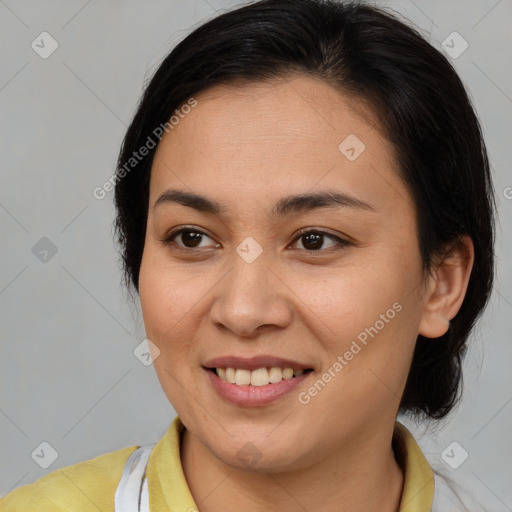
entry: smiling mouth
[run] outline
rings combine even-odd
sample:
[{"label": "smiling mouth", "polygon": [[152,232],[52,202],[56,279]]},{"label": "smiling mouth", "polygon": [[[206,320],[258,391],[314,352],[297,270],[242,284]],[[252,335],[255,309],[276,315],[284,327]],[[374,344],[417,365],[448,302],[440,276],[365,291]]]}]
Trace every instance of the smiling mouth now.
[{"label": "smiling mouth", "polygon": [[295,369],[288,367],[284,368],[276,367],[262,367],[254,370],[238,369],[232,367],[222,368],[219,367],[215,368],[204,368],[214,373],[223,381],[240,386],[252,386],[256,387],[265,386],[269,384],[276,384],[284,380],[289,380],[312,371],[312,369]]}]

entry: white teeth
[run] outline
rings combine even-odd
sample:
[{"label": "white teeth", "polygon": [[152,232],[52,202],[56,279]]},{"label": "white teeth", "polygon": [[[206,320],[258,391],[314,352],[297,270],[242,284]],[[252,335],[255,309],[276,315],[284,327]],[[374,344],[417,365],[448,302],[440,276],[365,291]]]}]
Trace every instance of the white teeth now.
[{"label": "white teeth", "polygon": [[249,370],[241,369],[237,369],[236,372],[236,379],[235,383],[238,385],[249,385],[251,381],[251,371]]},{"label": "white teeth", "polygon": [[259,386],[268,385],[269,383],[269,377],[268,372],[266,368],[259,368],[259,369],[252,371],[251,374],[250,382],[252,386]]},{"label": "white teeth", "polygon": [[[226,371],[226,381],[230,383],[235,383],[236,381],[236,372],[234,368],[227,368]],[[217,374],[222,378],[218,371],[220,369],[217,369]]]},{"label": "white teeth", "polygon": [[269,379],[270,383],[276,383],[281,381],[282,379],[282,372],[281,368],[277,367],[271,367],[270,370],[269,375]]},{"label": "white teeth", "polygon": [[272,367],[268,369],[264,367],[252,371],[244,369],[237,369],[229,367],[227,368],[216,368],[216,373],[221,379],[230,383],[244,386],[248,385],[257,386],[264,386],[270,383],[277,383],[284,379],[284,380],[288,380],[294,377],[298,377],[304,373],[303,369],[295,370],[291,368],[286,368]]},{"label": "white teeth", "polygon": [[283,379],[288,380],[292,378],[293,376],[293,369],[291,368],[285,368],[283,371]]}]

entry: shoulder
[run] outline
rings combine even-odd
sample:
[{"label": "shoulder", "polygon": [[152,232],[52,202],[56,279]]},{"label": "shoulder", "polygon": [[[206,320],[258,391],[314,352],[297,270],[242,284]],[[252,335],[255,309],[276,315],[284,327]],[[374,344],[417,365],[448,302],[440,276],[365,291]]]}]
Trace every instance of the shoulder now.
[{"label": "shoulder", "polygon": [[121,476],[124,464],[132,452],[136,450],[138,446],[133,446],[115,451],[69,466],[57,470],[44,476],[34,483],[17,488],[0,500],[0,511],[5,512],[19,511],[28,512],[34,511],[41,512],[79,511],[110,512],[114,509],[114,497],[116,488]]}]

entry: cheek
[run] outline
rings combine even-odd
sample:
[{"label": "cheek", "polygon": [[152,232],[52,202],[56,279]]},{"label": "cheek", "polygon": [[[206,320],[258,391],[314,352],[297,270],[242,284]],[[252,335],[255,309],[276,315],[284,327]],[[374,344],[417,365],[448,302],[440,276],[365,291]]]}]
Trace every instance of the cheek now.
[{"label": "cheek", "polygon": [[159,356],[154,360],[153,365],[163,390],[170,402],[175,407],[180,404],[184,389],[189,389],[193,383],[184,370],[186,368],[196,349],[191,341],[194,337],[187,319],[194,305],[198,300],[196,296],[199,291],[185,282],[180,281],[179,274],[172,272],[163,264],[153,257],[151,250],[145,250],[141,265],[139,280],[139,295],[146,337],[159,348]]},{"label": "cheek", "polygon": [[354,339],[367,328],[380,321],[380,315],[391,309],[388,316],[394,315],[393,304],[400,301],[404,294],[404,283],[398,272],[385,261],[380,261],[375,258],[370,262],[361,262],[337,268],[327,274],[324,269],[310,268],[308,272],[289,276],[288,282],[293,279],[293,291],[300,300],[296,302],[305,313],[310,312],[305,316],[311,319],[310,327],[330,352],[340,350],[348,342]]},{"label": "cheek", "polygon": [[182,349],[190,349],[190,332],[187,332],[187,318],[194,315],[194,308],[200,302],[201,290],[197,285],[197,280],[184,279],[178,271],[169,267],[165,262],[158,261],[153,255],[152,250],[147,250],[144,254],[141,265],[139,281],[139,294],[143,318],[147,337],[157,345],[162,352],[171,351],[169,340],[177,339],[176,347],[172,347],[172,352],[176,355]]},{"label": "cheek", "polygon": [[385,251],[377,251],[354,264],[349,264],[326,275],[320,270],[312,270],[294,281],[294,293],[303,300],[302,319],[310,318],[308,328],[321,343],[324,351],[322,373],[332,381],[322,398],[316,401],[315,407],[321,408],[327,404],[338,404],[342,412],[364,402],[367,411],[382,409],[390,400],[395,401],[400,394],[408,373],[417,333],[420,311],[414,284],[419,277],[413,253],[409,255],[408,263],[401,263],[406,257],[403,253],[399,260],[396,250]]}]

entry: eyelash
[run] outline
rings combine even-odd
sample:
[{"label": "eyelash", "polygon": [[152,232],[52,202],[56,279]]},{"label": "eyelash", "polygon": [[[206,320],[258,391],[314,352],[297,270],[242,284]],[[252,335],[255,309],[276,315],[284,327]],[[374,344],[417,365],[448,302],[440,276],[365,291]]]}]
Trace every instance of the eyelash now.
[{"label": "eyelash", "polygon": [[[333,240],[338,244],[336,246],[325,249],[314,250],[302,249],[298,249],[309,255],[325,254],[326,251],[330,252],[334,250],[341,250],[348,246],[352,245],[352,243],[328,232],[318,229],[305,228],[297,234],[292,243],[293,244],[306,234],[315,234],[324,236]],[[159,240],[166,246],[175,245],[180,250],[189,253],[196,253],[199,251],[195,248],[190,248],[175,244],[174,239],[181,234],[187,232],[193,232],[211,238],[208,234],[203,231],[192,226],[186,226],[170,231],[164,238]]]}]

